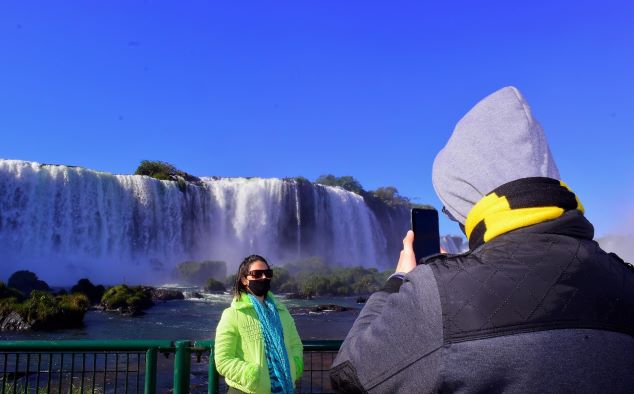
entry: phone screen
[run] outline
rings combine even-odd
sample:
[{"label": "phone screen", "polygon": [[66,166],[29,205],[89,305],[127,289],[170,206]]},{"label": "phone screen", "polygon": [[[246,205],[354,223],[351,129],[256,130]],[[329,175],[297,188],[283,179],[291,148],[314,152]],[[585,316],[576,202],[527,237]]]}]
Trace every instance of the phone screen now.
[{"label": "phone screen", "polygon": [[425,209],[413,208],[411,211],[411,228],[414,233],[414,242],[413,247],[417,263],[423,258],[440,252],[439,228],[438,219],[438,212],[433,209]]}]

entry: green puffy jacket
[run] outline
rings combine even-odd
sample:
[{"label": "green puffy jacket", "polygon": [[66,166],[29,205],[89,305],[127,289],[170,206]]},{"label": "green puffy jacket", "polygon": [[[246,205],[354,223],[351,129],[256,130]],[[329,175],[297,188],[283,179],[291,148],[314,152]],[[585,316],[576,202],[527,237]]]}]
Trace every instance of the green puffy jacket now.
[{"label": "green puffy jacket", "polygon": [[[215,364],[220,375],[224,376],[228,385],[248,393],[270,393],[271,387],[264,346],[264,341],[258,316],[248,296],[244,292],[239,300],[233,300],[230,307],[224,310],[216,330],[215,343]],[[292,318],[286,307],[276,301],[271,291],[267,295],[275,304],[279,313],[292,376],[294,383],[300,378],[303,370],[303,346]]]}]

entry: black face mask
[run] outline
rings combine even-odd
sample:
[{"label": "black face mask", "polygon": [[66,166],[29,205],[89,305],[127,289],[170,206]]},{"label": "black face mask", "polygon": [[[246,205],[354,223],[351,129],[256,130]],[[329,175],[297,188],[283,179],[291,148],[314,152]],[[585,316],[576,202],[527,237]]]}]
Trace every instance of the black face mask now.
[{"label": "black face mask", "polygon": [[269,279],[263,279],[259,280],[249,280],[248,283],[248,287],[251,292],[255,295],[260,297],[266,295],[266,294],[270,289],[271,280]]}]

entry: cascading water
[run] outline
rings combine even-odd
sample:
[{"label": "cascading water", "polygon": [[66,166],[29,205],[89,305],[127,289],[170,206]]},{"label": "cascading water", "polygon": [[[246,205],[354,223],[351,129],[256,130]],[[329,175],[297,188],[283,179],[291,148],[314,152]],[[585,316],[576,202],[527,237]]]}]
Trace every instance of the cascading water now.
[{"label": "cascading water", "polygon": [[378,211],[367,204],[362,196],[337,188],[279,179],[243,178],[202,178],[199,185],[156,180],[145,176],[115,175],[81,168],[12,160],[0,160],[0,278],[6,280],[11,273],[19,269],[29,269],[51,283],[68,284],[83,276],[100,283],[141,282],[150,283],[166,279],[176,264],[189,260],[224,260],[231,271],[244,256],[255,253],[264,255],[275,265],[302,257],[319,256],[329,263],[381,267],[391,267],[397,255],[398,243],[407,225],[407,209]]},{"label": "cascading water", "polygon": [[298,192],[299,192],[298,188],[295,188],[296,214],[297,226],[297,230],[296,234],[297,238],[297,255],[299,259],[301,256],[301,216],[300,203],[299,196]]}]

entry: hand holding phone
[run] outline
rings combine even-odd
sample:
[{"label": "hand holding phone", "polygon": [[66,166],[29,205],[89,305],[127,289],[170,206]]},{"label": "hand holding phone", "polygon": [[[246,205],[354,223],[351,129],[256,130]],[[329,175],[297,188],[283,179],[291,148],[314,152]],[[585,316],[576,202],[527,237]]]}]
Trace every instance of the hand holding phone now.
[{"label": "hand holding phone", "polygon": [[414,233],[414,237],[413,248],[417,264],[425,257],[439,253],[440,251],[439,227],[438,220],[438,212],[434,209],[425,209],[413,208],[411,211],[411,228]]},{"label": "hand holding phone", "polygon": [[398,263],[397,262],[396,272],[403,273],[408,273],[416,267],[416,260],[414,255],[413,246],[413,242],[414,236],[413,231],[409,230],[406,234],[405,238],[403,240],[403,249],[401,250]]}]

